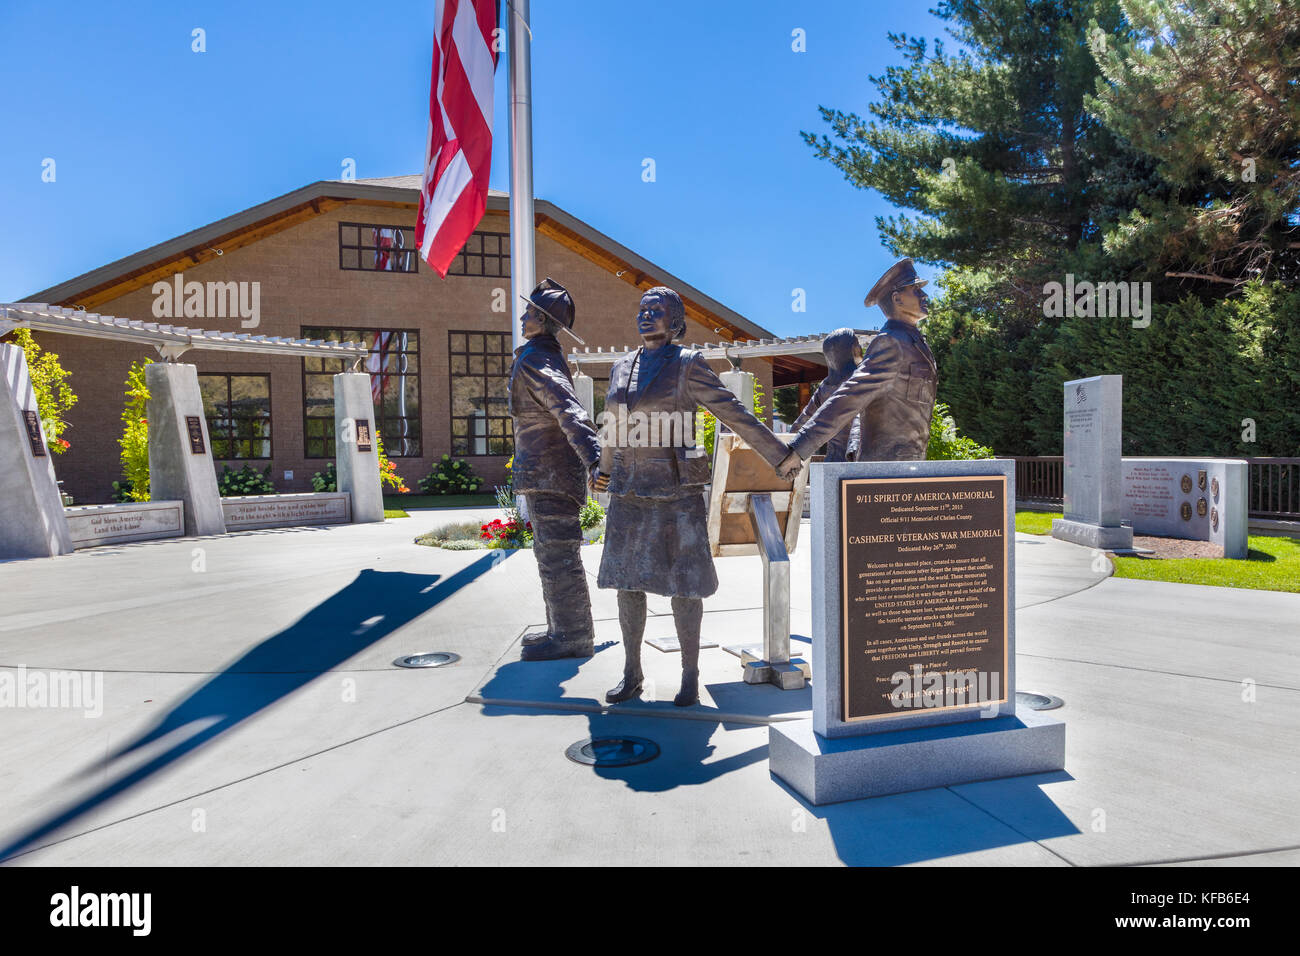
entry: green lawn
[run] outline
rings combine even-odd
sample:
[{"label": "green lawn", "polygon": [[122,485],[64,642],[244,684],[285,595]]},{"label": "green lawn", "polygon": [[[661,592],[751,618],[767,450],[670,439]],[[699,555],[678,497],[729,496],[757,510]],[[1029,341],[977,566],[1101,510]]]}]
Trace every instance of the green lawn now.
[{"label": "green lawn", "polygon": [[1039,535],[1045,535],[1050,533],[1053,519],[1062,517],[1062,513],[1056,513],[1016,510],[1015,527],[1017,532]]},{"label": "green lawn", "polygon": [[1250,536],[1248,556],[1245,560],[1219,559],[1177,559],[1155,560],[1132,557],[1115,557],[1116,576],[1121,577],[1239,588],[1300,592],[1300,541],[1285,537]]},{"label": "green lawn", "polygon": [[[1251,589],[1300,592],[1300,541],[1285,537],[1249,536],[1248,541],[1249,550],[1247,559],[1155,559],[1127,556],[1113,557],[1117,577]],[[1016,511],[1016,531],[1037,535],[1050,533],[1052,519],[1062,516],[1058,513]]]},{"label": "green lawn", "polygon": [[384,512],[384,516],[386,519],[391,518],[407,518],[411,516],[406,511],[399,509],[394,509],[386,508]]},{"label": "green lawn", "polygon": [[493,506],[497,503],[494,494],[476,494],[472,495],[384,495],[385,507],[391,509],[474,507]]}]

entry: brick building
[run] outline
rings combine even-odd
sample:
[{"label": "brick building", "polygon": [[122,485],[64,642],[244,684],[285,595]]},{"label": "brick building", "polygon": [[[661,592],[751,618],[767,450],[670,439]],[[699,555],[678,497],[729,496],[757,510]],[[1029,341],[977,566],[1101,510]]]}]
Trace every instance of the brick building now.
[{"label": "brick building", "polygon": [[[493,191],[483,220],[444,281],[419,260],[414,235],[419,176],[318,182],[27,297],[31,301],[180,326],[264,335],[364,341],[373,347],[370,360],[377,424],[389,455],[412,490],[443,453],[466,458],[490,484],[501,481],[512,446],[504,389],[511,356],[508,197]],[[310,478],[333,458],[332,373],[343,370],[338,361],[194,349],[180,359],[197,365],[217,465],[267,467],[278,492],[311,490]],[[684,342],[744,341],[773,335],[550,203],[535,202],[537,277],[551,276],[569,288],[576,302],[577,330],[591,347],[637,345],[634,319],[642,290],[665,284],[682,294],[690,324]],[[71,448],[55,461],[64,488],[81,504],[107,501],[120,472],[119,447],[125,376],[132,360],[158,357],[145,347],[71,335],[37,334],[38,343],[59,355],[79,400],[68,416]],[[826,370],[813,360],[746,360],[770,400],[773,386],[818,380]],[[596,394],[601,401],[608,370],[596,367]]]}]

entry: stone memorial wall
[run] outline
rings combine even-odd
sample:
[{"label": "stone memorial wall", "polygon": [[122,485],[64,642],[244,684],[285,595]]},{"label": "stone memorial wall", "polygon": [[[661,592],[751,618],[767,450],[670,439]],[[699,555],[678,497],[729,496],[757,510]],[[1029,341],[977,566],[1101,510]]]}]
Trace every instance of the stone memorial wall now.
[{"label": "stone memorial wall", "polygon": [[1224,548],[1224,557],[1245,559],[1248,552],[1248,504],[1247,499],[1248,463],[1242,460],[1218,459],[1125,458],[1122,462],[1124,519],[1130,523],[1135,534],[1172,537],[1210,542]]},{"label": "stone memorial wall", "polygon": [[305,493],[223,498],[221,502],[227,531],[234,531],[264,528],[351,523],[351,496],[346,493]]},{"label": "stone memorial wall", "polygon": [[65,515],[75,548],[85,548],[184,535],[183,501],[150,501],[66,508]]}]

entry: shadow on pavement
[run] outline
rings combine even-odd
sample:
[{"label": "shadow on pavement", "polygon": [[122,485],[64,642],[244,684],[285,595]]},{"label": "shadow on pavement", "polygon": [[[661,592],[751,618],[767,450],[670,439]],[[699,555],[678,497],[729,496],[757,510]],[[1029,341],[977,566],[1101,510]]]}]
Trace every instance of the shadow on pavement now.
[{"label": "shadow on pavement", "polygon": [[[0,851],[0,861],[29,848],[80,817],[139,784],[205,744],[227,732],[440,604],[502,561],[501,552],[495,552],[448,576],[362,570],[352,582],[318,605],[292,625],[255,646],[168,711],[150,730],[109,756],[104,763],[85,768],[79,777],[107,775],[115,762],[160,739],[196,725],[166,750],[23,834]],[[248,681],[248,675],[269,675],[267,680]]]},{"label": "shadow on pavement", "polygon": [[[1080,832],[1041,789],[1042,784],[1073,780],[1066,771],[884,796],[815,807],[774,774],[770,778],[811,816],[826,821],[840,859],[849,866],[897,866],[1073,835]],[[977,805],[961,795],[964,787],[981,787],[981,800]],[[796,814],[791,827],[800,825]]]}]

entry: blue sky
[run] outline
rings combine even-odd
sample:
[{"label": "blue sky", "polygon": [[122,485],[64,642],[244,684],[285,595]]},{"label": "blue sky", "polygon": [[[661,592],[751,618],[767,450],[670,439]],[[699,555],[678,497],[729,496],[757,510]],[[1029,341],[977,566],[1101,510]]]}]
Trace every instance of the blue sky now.
[{"label": "blue sky", "polygon": [[[5,0],[0,6],[0,86],[4,91],[0,188],[0,301],[16,300],[156,243],[320,179],[340,178],[344,158],[354,158],[360,178],[415,173],[424,147],[434,0],[396,0],[369,6],[337,0],[118,4]],[[819,104],[863,113],[874,91],[867,78],[900,61],[886,32],[939,36],[943,25],[918,0],[844,0],[798,5],[778,0],[702,3],[697,0],[533,0],[534,191],[781,336],[879,323],[861,304],[866,290],[893,260],[879,241],[873,218],[892,210],[878,195],[856,189],[801,141],[799,131],[822,131]],[[497,73],[493,187],[508,188],[505,56]],[[206,53],[190,50],[195,27],[206,31]],[[790,308],[795,288],[806,290],[806,313]],[[794,29],[806,31],[806,53],[791,50]],[[55,182],[42,182],[44,159],[55,159]],[[656,182],[641,179],[645,158],[655,160]]]}]

